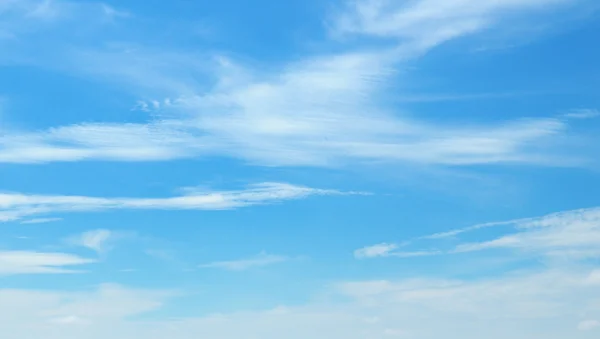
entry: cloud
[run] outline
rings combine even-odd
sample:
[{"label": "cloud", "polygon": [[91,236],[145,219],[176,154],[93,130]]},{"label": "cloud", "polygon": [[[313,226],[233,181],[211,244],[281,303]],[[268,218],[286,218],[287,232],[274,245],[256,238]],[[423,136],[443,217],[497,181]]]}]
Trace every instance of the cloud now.
[{"label": "cloud", "polygon": [[104,229],[94,230],[85,232],[77,236],[72,237],[68,239],[70,243],[79,246],[85,247],[94,251],[98,253],[103,253],[107,251],[109,245],[109,241],[113,239],[115,235],[112,231]]},{"label": "cloud", "polygon": [[580,109],[576,110],[573,110],[563,115],[567,118],[576,119],[588,119],[595,118],[599,116],[600,116],[600,111],[593,109]]},{"label": "cloud", "polygon": [[424,250],[420,251],[414,251],[398,252],[390,253],[389,256],[404,258],[409,258],[422,257],[433,256],[443,254],[443,251],[437,250]]},{"label": "cloud", "polygon": [[600,322],[595,320],[585,320],[587,321],[583,321],[578,324],[577,328],[582,331],[588,331],[596,328],[600,326]]},{"label": "cloud", "polygon": [[410,245],[410,242],[406,242],[400,245],[384,243],[371,246],[364,247],[360,249],[354,251],[355,258],[361,259],[381,257],[390,257],[409,258],[429,256],[443,254],[443,252],[438,250],[431,250],[409,251],[398,251],[397,249],[402,246]]},{"label": "cloud", "polygon": [[71,266],[79,266],[94,263],[94,260],[80,257],[74,255],[62,253],[50,253],[23,251],[0,251],[0,275],[35,274],[49,274],[72,273],[77,273],[78,271],[70,269]]},{"label": "cloud", "polygon": [[105,16],[109,17],[128,16],[126,12],[118,10],[113,7],[101,2],[93,2],[83,3],[75,1],[63,0],[3,0],[0,4],[0,13],[7,14],[1,19],[3,23],[11,23],[30,24],[35,21],[55,24],[59,24],[63,21],[67,21],[77,19],[88,19],[88,15],[95,14],[101,17]]},{"label": "cloud", "polygon": [[49,322],[57,324],[69,325],[82,324],[89,324],[89,322],[84,319],[74,316],[63,316],[65,317],[60,317],[52,319],[49,320]]},{"label": "cloud", "polygon": [[273,81],[259,80],[216,89],[211,93],[179,99],[175,109],[176,117],[144,124],[85,124],[57,127],[41,133],[8,134],[0,138],[0,162],[17,163],[38,163],[60,161],[102,160],[123,161],[156,161],[217,155],[224,155],[263,165],[291,166],[296,165],[331,166],[357,162],[380,161],[454,166],[493,163],[530,163],[550,165],[574,163],[581,160],[573,156],[557,156],[548,152],[544,145],[567,129],[568,125],[562,120],[553,118],[507,121],[488,126],[441,126],[419,122],[382,109],[372,97],[388,78],[381,56],[347,54],[319,58],[290,66]]},{"label": "cloud", "polygon": [[412,308],[424,311],[423,307],[433,313],[437,312],[463,314],[474,319],[512,319],[519,320],[548,319],[565,315],[572,310],[586,310],[590,312],[598,312],[594,305],[599,296],[592,290],[598,286],[586,284],[587,277],[595,271],[577,273],[550,269],[540,272],[530,271],[526,273],[511,273],[491,278],[472,280],[471,281],[415,278],[402,281],[367,281],[342,283],[339,287],[341,292],[358,300],[366,305],[405,305],[408,309]]},{"label": "cloud", "polygon": [[95,160],[126,161],[163,161],[186,158],[225,156],[265,166],[339,166],[377,162],[404,164],[456,166],[491,164],[584,165],[586,157],[582,150],[573,150],[558,141],[568,139],[568,121],[557,118],[498,120],[478,125],[424,121],[398,107],[392,108],[384,104],[387,91],[406,61],[416,58],[439,42],[453,39],[493,23],[504,21],[504,12],[538,10],[563,2],[556,0],[475,2],[476,1],[416,1],[404,6],[385,1],[358,1],[337,19],[336,29],[346,34],[363,33],[371,35],[406,35],[413,40],[420,40],[416,49],[413,42],[373,48],[346,45],[343,52],[307,55],[294,62],[283,62],[266,70],[248,66],[217,54],[210,55],[172,50],[152,50],[139,43],[111,45],[105,49],[76,48],[62,49],[52,46],[59,55],[39,62],[37,66],[120,85],[123,89],[145,98],[136,106],[143,111],[156,106],[166,111],[144,123],[83,123],[55,127],[40,131],[9,131],[0,137],[0,163],[35,163]]},{"label": "cloud", "polygon": [[283,337],[293,339],[314,338],[318,339],[343,338],[350,339],[385,338],[386,334],[399,333],[410,339],[458,338],[477,339],[484,333],[491,339],[565,338],[594,339],[593,331],[578,331],[582,323],[594,324],[589,321],[600,314],[597,303],[600,298],[598,286],[585,283],[593,271],[550,270],[542,272],[524,272],[497,276],[473,281],[445,280],[424,277],[406,280],[356,281],[339,282],[326,292],[335,302],[312,301],[296,306],[283,306],[258,310],[188,316],[175,319],[161,319],[143,315],[178,305],[171,292],[140,290],[109,284],[91,290],[74,292],[22,290],[0,290],[0,315],[6,322],[7,339],[13,339],[46,334],[45,339],[74,339],[83,336],[90,339],[114,338],[123,339],[137,335],[147,338],[191,339],[195,337],[210,338],[250,338],[273,339]]},{"label": "cloud", "polygon": [[524,218],[501,222],[491,222],[415,238],[409,241],[405,242],[405,246],[417,246],[424,241],[435,241],[451,237],[461,240],[459,236],[466,233],[479,231],[494,227],[503,227],[507,229],[503,235],[485,241],[469,242],[463,242],[450,249],[442,250],[419,249],[411,252],[395,252],[396,245],[377,245],[357,250],[358,256],[362,258],[385,257],[395,256],[400,257],[425,256],[478,252],[488,250],[508,250],[517,252],[521,255],[539,257],[555,260],[570,261],[577,261],[600,258],[600,208],[589,208],[555,213],[535,218]]},{"label": "cloud", "polygon": [[496,222],[484,223],[471,226],[465,228],[457,229],[452,230],[443,232],[435,233],[430,235],[419,237],[415,240],[425,240],[442,239],[446,238],[455,237],[461,234],[478,230],[494,227],[511,225],[517,222],[523,222],[521,221],[532,220],[530,219],[518,219],[520,220],[515,220],[500,222]]},{"label": "cloud", "polygon": [[110,18],[120,18],[118,17],[124,18],[129,17],[131,14],[129,12],[123,11],[116,9],[115,8],[104,3],[100,3],[100,7],[106,16]]},{"label": "cloud", "polygon": [[365,247],[354,251],[354,256],[357,258],[368,258],[388,256],[390,253],[399,247],[395,244],[380,243],[376,245]]},{"label": "cloud", "polygon": [[57,222],[63,220],[62,218],[33,218],[35,219],[24,220],[19,223],[23,224],[39,224]]},{"label": "cloud", "polygon": [[290,260],[290,258],[285,256],[267,254],[266,252],[263,252],[258,255],[250,258],[228,261],[221,261],[205,264],[198,266],[201,268],[215,268],[233,271],[240,271],[267,266],[284,262]]},{"label": "cloud", "polygon": [[410,45],[417,49],[426,50],[446,41],[473,34],[493,28],[508,17],[525,12],[532,14],[537,12],[553,10],[575,2],[571,0],[508,0],[488,1],[466,0],[421,0],[406,2],[401,2],[390,0],[353,0],[347,2],[347,10],[336,16],[332,25],[332,33],[339,36],[356,35],[397,39],[404,45]]},{"label": "cloud", "polygon": [[79,196],[55,196],[0,193],[0,221],[13,221],[37,214],[44,214],[60,212],[80,212],[119,209],[201,210],[223,210],[304,198],[317,195],[330,195],[361,194],[354,192],[343,192],[332,190],[318,189],[284,183],[275,183],[271,182],[253,185],[244,190],[218,191],[194,191],[182,196],[167,198],[106,198]]},{"label": "cloud", "polygon": [[[100,22],[107,18],[119,16],[124,13],[115,10],[104,4],[96,2],[88,2],[84,3],[75,1],[59,0],[2,0],[0,4],[0,42],[9,43],[3,48],[9,48],[3,56],[11,59],[13,48],[18,49],[17,45],[9,44],[17,41],[22,42],[24,38],[35,38],[41,35],[49,37],[48,33],[56,31],[65,25],[76,25],[81,28],[91,24]],[[39,46],[46,46],[43,42]],[[49,40],[55,40],[52,36]],[[31,61],[32,58],[25,58]]]},{"label": "cloud", "polygon": [[492,249],[513,249],[532,254],[566,259],[570,258],[579,259],[596,258],[600,257],[600,208],[587,209],[570,211],[553,214],[539,218],[513,222],[517,232],[507,234],[488,241],[461,244],[456,247],[455,252],[471,252]]}]

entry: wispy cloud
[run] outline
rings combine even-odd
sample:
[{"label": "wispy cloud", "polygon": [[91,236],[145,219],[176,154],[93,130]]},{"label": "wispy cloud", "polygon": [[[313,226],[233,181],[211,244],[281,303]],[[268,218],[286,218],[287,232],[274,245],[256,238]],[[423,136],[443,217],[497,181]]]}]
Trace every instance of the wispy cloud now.
[{"label": "wispy cloud", "polygon": [[63,220],[62,218],[34,218],[32,219],[24,220],[19,223],[23,224],[39,224],[57,222]]},{"label": "wispy cloud", "polygon": [[479,224],[463,228],[446,231],[419,237],[413,240],[427,240],[442,239],[451,237],[455,237],[464,233],[489,228],[503,226],[509,226],[519,222],[524,222],[533,219],[519,219],[517,220],[513,220],[501,222],[492,222]]},{"label": "wispy cloud", "polygon": [[198,267],[203,268],[215,268],[233,271],[242,271],[254,268],[262,267],[280,263],[290,260],[290,258],[286,256],[277,255],[273,255],[263,252],[258,255],[253,257],[235,260],[227,261],[219,261],[201,265]]},{"label": "wispy cloud", "polygon": [[[524,272],[474,280],[451,280],[423,278],[405,280],[351,281],[339,282],[326,291],[331,300],[325,306],[322,301],[310,302],[300,306],[285,306],[264,310],[224,313],[199,317],[186,317],[182,319],[138,321],[131,319],[151,311],[164,310],[172,306],[171,294],[159,291],[142,291],[114,285],[103,285],[94,290],[75,292],[53,291],[0,290],[0,314],[11,319],[5,326],[11,330],[8,338],[15,339],[27,333],[41,338],[48,330],[48,321],[62,319],[60,330],[61,339],[81,338],[81,329],[76,326],[62,326],[66,323],[85,321],[85,333],[93,333],[91,338],[98,339],[110,336],[116,339],[126,339],[136,335],[144,337],[169,337],[175,339],[189,338],[190,333],[203,338],[238,338],[246,336],[268,339],[285,338],[295,339],[310,338],[384,338],[396,333],[404,333],[410,337],[430,339],[443,337],[461,330],[461,338],[478,339],[485,332],[490,339],[521,338],[593,338],[598,316],[597,302],[600,297],[598,281],[591,283],[589,277],[599,272],[586,270],[578,271],[549,270],[544,272]],[[343,302],[333,302],[341,296],[345,297]],[[581,336],[584,330],[591,331],[588,336]],[[431,319],[437,319],[432,327]]]},{"label": "wispy cloud", "polygon": [[421,249],[411,252],[396,252],[398,246],[393,244],[384,244],[366,247],[355,252],[355,256],[359,258],[389,257],[393,256],[400,257],[421,256],[427,256],[475,252],[496,249],[519,251],[520,254],[525,254],[563,260],[580,260],[600,258],[600,208],[590,208],[556,213],[541,217],[517,219],[503,222],[491,222],[416,238],[406,242],[405,246],[416,246],[423,241],[434,241],[451,237],[455,237],[460,240],[459,236],[465,233],[477,231],[492,227],[503,227],[507,228],[503,235],[490,240],[461,243],[450,249],[440,250]]},{"label": "wispy cloud", "polygon": [[239,84],[230,88],[218,88],[206,95],[189,97],[179,100],[176,110],[182,113],[180,118],[156,121],[149,124],[86,124],[58,127],[42,133],[10,134],[0,137],[0,162],[21,163],[92,160],[97,159],[123,161],[152,161],[215,155],[226,155],[264,165],[306,165],[323,166],[340,165],[350,162],[376,160],[445,165],[462,165],[492,163],[535,163],[540,164],[575,163],[580,160],[572,156],[559,157],[544,150],[544,142],[564,132],[568,127],[565,121],[553,118],[506,121],[496,125],[467,127],[446,125],[439,126],[411,120],[381,109],[369,98],[386,78],[380,57],[365,55],[342,55],[315,59],[291,66],[270,83],[260,80]]},{"label": "wispy cloud", "polygon": [[[350,282],[343,283],[338,286],[340,292],[353,297],[371,307],[387,305],[403,305],[409,309],[418,309],[424,307],[429,313],[464,314],[474,319],[501,319],[526,320],[555,318],[572,307],[586,309],[593,307],[585,296],[598,295],[591,291],[599,285],[586,282],[595,271],[571,272],[550,269],[542,272],[511,273],[500,277],[472,280],[451,280],[423,278],[410,280],[392,281],[387,280]],[[575,290],[580,291],[581,295],[571,294]]]},{"label": "wispy cloud", "polygon": [[69,243],[87,248],[101,254],[105,252],[109,249],[110,241],[115,237],[114,232],[104,229],[100,229],[96,230],[88,231],[76,236],[73,236],[67,239]]},{"label": "wispy cloud", "polygon": [[586,119],[595,118],[600,116],[600,111],[595,109],[576,109],[578,110],[573,110],[563,115],[565,116],[565,117],[573,119]]},{"label": "wispy cloud", "polygon": [[[550,165],[579,165],[586,162],[584,151],[575,152],[556,144],[557,137],[567,138],[568,121],[552,117],[495,121],[478,125],[424,122],[399,109],[381,105],[381,96],[394,78],[399,65],[426,52],[436,45],[500,23],[508,12],[543,10],[562,4],[559,0],[496,1],[492,3],[471,1],[421,1],[403,5],[389,1],[355,1],[335,20],[335,30],[344,34],[361,34],[402,38],[391,46],[367,49],[363,46],[349,46],[341,53],[308,55],[297,61],[273,66],[270,71],[258,70],[218,55],[209,56],[173,50],[151,50],[140,44],[113,45],[105,50],[71,49],[62,51],[63,55],[42,66],[122,85],[127,90],[147,98],[138,108],[147,109],[160,102],[169,112],[146,123],[85,123],[55,127],[44,131],[5,133],[0,139],[0,162],[19,163],[95,160],[130,161],[159,161],[184,158],[227,156],[262,165],[338,166],[376,161],[433,165],[459,166],[478,164],[519,163]],[[199,80],[210,78],[208,83]]]},{"label": "wispy cloud", "polygon": [[379,244],[365,247],[354,251],[355,258],[362,259],[381,257],[389,257],[410,258],[430,256],[442,254],[444,252],[437,250],[430,250],[408,251],[400,251],[397,249],[410,243],[405,243],[400,245],[394,244],[383,243]]},{"label": "wispy cloud", "polygon": [[319,189],[293,185],[285,183],[271,183],[254,184],[243,190],[219,191],[192,191],[185,195],[167,198],[107,198],[80,196],[58,196],[15,194],[4,193],[0,194],[0,221],[15,221],[33,215],[60,212],[78,212],[114,209],[149,209],[172,210],[218,210],[240,208],[255,205],[274,203],[287,200],[299,199],[317,195],[331,195],[360,194],[355,192],[342,192],[334,190]]},{"label": "wispy cloud", "polygon": [[519,221],[514,224],[516,231],[488,241],[460,244],[454,251],[459,253],[485,250],[490,249],[513,249],[540,255],[566,259],[583,259],[600,257],[600,208],[588,209],[564,212],[526,221]]},{"label": "wispy cloud", "polygon": [[589,331],[594,329],[598,327],[600,327],[600,321],[594,320],[586,320],[581,322],[580,322],[577,327],[579,330],[584,331]]},{"label": "wispy cloud", "polygon": [[387,256],[399,247],[395,244],[382,243],[376,245],[368,246],[354,251],[354,256],[357,258],[365,258],[382,257]]},{"label": "wispy cloud", "polygon": [[336,35],[358,35],[397,39],[402,45],[410,45],[417,49],[426,50],[446,41],[464,36],[473,34],[496,27],[501,22],[507,18],[518,13],[527,12],[531,14],[542,11],[550,11],[575,2],[570,0],[524,0],[520,1],[510,0],[489,1],[463,0],[420,0],[408,2],[401,2],[390,0],[360,0],[358,1],[346,1],[348,10],[337,15],[332,26],[332,32]]},{"label": "wispy cloud", "polygon": [[9,36],[13,40],[20,40],[25,37],[30,37],[33,35],[46,33],[54,28],[62,27],[61,24],[76,24],[82,27],[93,22],[97,23],[107,19],[127,16],[126,12],[121,11],[101,2],[82,2],[66,0],[4,0],[0,2],[0,33],[4,32],[5,36]]},{"label": "wispy cloud", "polygon": [[80,257],[74,255],[62,253],[49,253],[25,251],[0,251],[0,275],[35,274],[50,274],[73,273],[79,272],[69,267],[84,265],[94,263],[94,260]]}]

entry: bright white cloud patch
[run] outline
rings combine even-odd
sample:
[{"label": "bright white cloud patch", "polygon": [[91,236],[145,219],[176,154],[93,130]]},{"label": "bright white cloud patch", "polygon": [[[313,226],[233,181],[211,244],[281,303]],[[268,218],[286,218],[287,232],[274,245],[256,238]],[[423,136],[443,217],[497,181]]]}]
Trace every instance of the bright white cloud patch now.
[{"label": "bright white cloud patch", "polygon": [[78,273],[72,267],[93,263],[96,261],[69,254],[61,253],[50,253],[23,251],[0,251],[0,276],[5,275],[30,274],[46,274],[69,273]]},{"label": "bright white cloud patch", "polygon": [[338,34],[358,34],[403,39],[422,48],[432,47],[442,42],[462,36],[476,33],[495,26],[505,18],[513,14],[525,11],[532,12],[555,9],[557,5],[564,5],[575,2],[571,0],[504,0],[488,1],[466,0],[421,0],[405,2],[390,0],[362,0],[360,1],[347,1],[349,10],[337,18],[334,32]]},{"label": "bright white cloud patch", "polygon": [[[506,162],[525,162],[552,164],[560,161],[542,149],[543,141],[562,134],[569,126],[563,121],[551,118],[507,121],[496,124],[471,127],[433,125],[407,119],[379,108],[370,98],[387,78],[389,63],[377,55],[349,55],[323,57],[290,66],[272,82],[264,82],[261,78],[217,89],[212,93],[180,99],[177,109],[182,114],[180,119],[161,120],[148,124],[85,124],[59,127],[42,134],[8,135],[0,138],[0,162],[25,163],[86,160],[91,159],[130,161],[167,160],[221,154],[235,157],[266,165],[310,165],[329,166],[354,161],[380,160],[428,164],[461,165]],[[578,159],[570,157],[559,162],[571,162]]]},{"label": "bright white cloud patch", "polygon": [[[382,95],[406,60],[411,60],[441,43],[506,22],[505,14],[520,11],[542,11],[571,1],[550,0],[504,1],[416,1],[405,4],[379,1],[352,1],[348,11],[337,18],[333,27],[343,34],[362,34],[402,38],[400,42],[375,49],[348,47],[344,52],[307,56],[296,62],[282,63],[269,72],[256,70],[222,57],[212,58],[188,52],[177,53],[125,47],[121,49],[75,51],[66,48],[56,62],[67,60],[65,65],[47,67],[65,69],[72,73],[120,83],[135,93],[172,99],[150,99],[141,103],[140,109],[168,107],[168,114],[144,123],[84,123],[59,126],[40,132],[9,132],[0,137],[0,163],[40,163],[60,161],[102,160],[123,161],[159,161],[220,155],[237,158],[259,165],[335,166],[374,161],[451,166],[504,163],[532,163],[546,165],[582,164],[586,155],[559,147],[547,148],[550,140],[567,139],[568,122],[557,118],[513,119],[469,126],[418,120],[413,114],[381,105]],[[206,84],[190,79],[190,73],[212,77],[215,83]]]}]

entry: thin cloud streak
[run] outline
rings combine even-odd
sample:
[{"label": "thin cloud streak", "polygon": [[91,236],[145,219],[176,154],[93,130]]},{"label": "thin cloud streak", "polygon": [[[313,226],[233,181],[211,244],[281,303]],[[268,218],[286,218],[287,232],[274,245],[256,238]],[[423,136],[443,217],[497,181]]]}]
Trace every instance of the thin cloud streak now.
[{"label": "thin cloud streak", "polygon": [[359,192],[344,192],[333,190],[318,189],[284,183],[267,182],[250,186],[243,190],[219,191],[196,191],[185,195],[168,198],[107,198],[80,196],[57,196],[12,194],[4,193],[0,194],[0,221],[16,221],[32,215],[56,213],[61,212],[85,212],[120,209],[139,210],[147,210],[151,209],[162,210],[224,210],[305,198],[312,196],[343,195],[364,194]]},{"label": "thin cloud streak", "polygon": [[290,258],[286,256],[276,255],[269,254],[265,252],[262,252],[258,255],[253,257],[242,259],[227,261],[219,261],[201,265],[200,264],[199,268],[214,268],[227,270],[232,271],[241,271],[282,263],[290,260]]},{"label": "thin cloud streak", "polygon": [[21,221],[20,224],[40,224],[56,222],[64,220],[61,218],[33,218],[35,219],[30,219]]}]

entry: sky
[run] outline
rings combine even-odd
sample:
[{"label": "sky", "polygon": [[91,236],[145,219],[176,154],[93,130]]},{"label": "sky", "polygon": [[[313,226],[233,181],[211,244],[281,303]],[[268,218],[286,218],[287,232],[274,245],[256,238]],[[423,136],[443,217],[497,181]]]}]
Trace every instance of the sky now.
[{"label": "sky", "polygon": [[0,337],[8,339],[201,339],[439,339],[565,339],[588,339],[600,337],[600,145],[600,4],[594,0],[276,0],[168,1],[0,0]]}]

